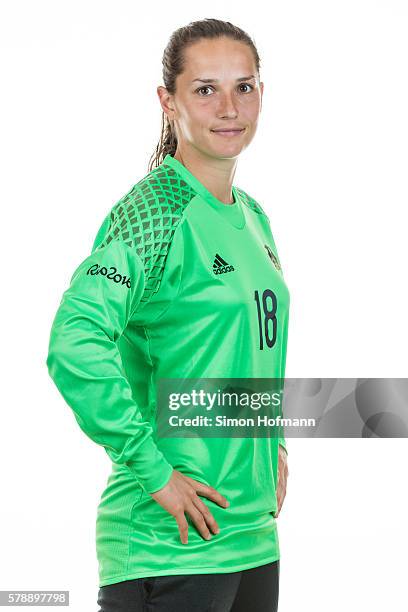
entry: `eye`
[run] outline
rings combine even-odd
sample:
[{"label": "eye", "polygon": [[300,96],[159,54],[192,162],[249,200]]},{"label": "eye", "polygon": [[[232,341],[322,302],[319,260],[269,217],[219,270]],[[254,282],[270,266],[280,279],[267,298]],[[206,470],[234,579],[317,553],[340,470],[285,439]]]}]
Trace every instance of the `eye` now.
[{"label": "eye", "polygon": [[[201,90],[212,89],[211,87],[207,85],[208,86],[202,86],[197,89],[196,88],[196,93],[200,92]],[[205,95],[202,97],[206,97]]]},{"label": "eye", "polygon": [[[248,83],[244,83],[240,84],[240,87],[249,87],[251,92],[254,89],[252,85]],[[243,92],[246,93],[248,92]]]}]

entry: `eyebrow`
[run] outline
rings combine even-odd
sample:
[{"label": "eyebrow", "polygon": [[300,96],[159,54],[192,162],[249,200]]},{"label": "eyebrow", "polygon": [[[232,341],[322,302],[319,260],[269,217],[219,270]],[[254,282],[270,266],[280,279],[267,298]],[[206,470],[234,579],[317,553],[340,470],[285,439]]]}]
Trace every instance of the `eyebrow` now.
[{"label": "eyebrow", "polygon": [[[218,81],[220,80],[211,78],[207,79],[196,78],[191,82],[199,81],[205,83],[215,83],[220,82]],[[241,77],[236,79],[237,82],[246,81],[252,79],[256,78],[255,77],[254,75],[249,75],[251,76]]]}]

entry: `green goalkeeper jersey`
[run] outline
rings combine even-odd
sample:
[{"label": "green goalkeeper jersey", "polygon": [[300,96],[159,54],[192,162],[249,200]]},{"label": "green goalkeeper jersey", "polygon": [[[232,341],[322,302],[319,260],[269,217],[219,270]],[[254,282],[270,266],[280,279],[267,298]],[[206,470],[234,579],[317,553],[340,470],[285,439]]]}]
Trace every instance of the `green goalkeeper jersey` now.
[{"label": "green goalkeeper jersey", "polygon": [[[52,325],[47,360],[48,371],[85,434],[106,449],[113,466],[100,500],[96,520],[96,544],[100,586],[135,578],[162,575],[235,572],[264,564],[280,558],[276,518],[277,500],[278,444],[286,445],[282,437],[162,437],[157,435],[157,383],[165,378],[284,378],[289,314],[289,295],[268,218],[260,204],[240,187],[232,186],[234,204],[223,204],[180,162],[168,154],[160,165],[145,176],[111,208],[98,231],[91,252],[77,267],[61,300]],[[202,496],[217,522],[221,531],[206,541],[190,520],[187,545],[181,542],[176,519],[149,495],[167,484],[173,469],[217,489],[231,503],[227,509]],[[267,297],[273,305],[273,326],[269,325],[262,305]]]}]

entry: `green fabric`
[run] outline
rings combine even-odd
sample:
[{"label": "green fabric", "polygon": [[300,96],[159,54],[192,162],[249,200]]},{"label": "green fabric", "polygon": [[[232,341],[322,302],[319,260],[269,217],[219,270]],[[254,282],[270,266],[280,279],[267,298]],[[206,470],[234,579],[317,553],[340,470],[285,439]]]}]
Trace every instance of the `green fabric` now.
[{"label": "green fabric", "polygon": [[[85,434],[106,449],[113,465],[97,510],[96,539],[100,586],[138,577],[179,574],[232,572],[257,566],[280,558],[279,543],[275,518],[278,457],[278,443],[286,447],[284,438],[162,438],[156,434],[156,383],[163,378],[265,378],[284,378],[290,300],[268,218],[259,203],[241,188],[233,187],[234,204],[221,203],[178,161],[168,154],[163,163],[145,176],[111,208],[97,232],[90,255],[77,267],[61,300],[51,328],[47,366],[51,376]],[[190,520],[188,545],[181,544],[176,520],[150,496],[169,481],[173,468],[220,491],[231,504],[226,509],[201,496],[219,524],[220,533],[205,541]],[[265,291],[276,298],[276,335],[270,344],[271,325],[264,327],[254,294],[262,296]],[[234,268],[221,274],[214,273],[216,255]]]}]

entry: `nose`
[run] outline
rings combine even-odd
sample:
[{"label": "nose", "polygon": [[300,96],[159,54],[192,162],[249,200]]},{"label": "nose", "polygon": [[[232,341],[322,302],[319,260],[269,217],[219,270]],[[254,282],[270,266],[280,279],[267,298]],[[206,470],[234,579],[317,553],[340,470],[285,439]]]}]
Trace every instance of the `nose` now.
[{"label": "nose", "polygon": [[217,113],[220,118],[226,117],[231,118],[236,118],[237,114],[237,110],[234,103],[233,97],[230,93],[226,92],[222,92],[219,98],[218,113]]}]

